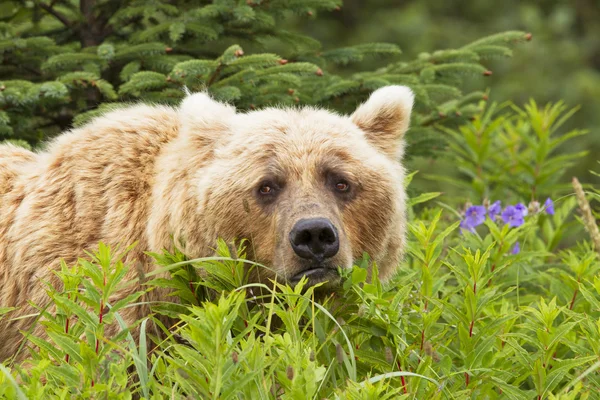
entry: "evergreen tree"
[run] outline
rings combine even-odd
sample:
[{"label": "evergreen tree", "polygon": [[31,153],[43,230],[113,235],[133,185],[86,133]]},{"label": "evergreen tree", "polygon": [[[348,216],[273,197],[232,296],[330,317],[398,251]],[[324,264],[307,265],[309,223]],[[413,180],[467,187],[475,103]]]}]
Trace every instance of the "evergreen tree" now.
[{"label": "evergreen tree", "polygon": [[[400,48],[390,43],[370,43],[335,49],[324,49],[320,42],[309,36],[286,30],[286,22],[292,17],[315,17],[318,12],[329,12],[343,6],[339,0],[230,0],[194,1],[36,0],[32,2],[8,1],[0,5],[0,140],[10,140],[33,146],[112,107],[135,101],[144,101],[177,104],[184,95],[182,88],[186,86],[192,91],[207,90],[217,99],[233,103],[239,109],[252,109],[272,105],[308,104],[332,108],[342,112],[349,112],[373,90],[389,84],[409,85],[416,94],[416,108],[409,143],[414,145],[411,153],[427,152],[437,140],[431,127],[437,122],[456,123],[477,113],[485,92],[461,93],[462,81],[472,75],[491,74],[482,63],[490,57],[509,56],[511,44],[531,38],[528,34],[515,31],[502,33],[478,40],[461,48],[421,54],[416,60],[399,61]],[[360,62],[367,57],[386,56],[390,63],[376,70],[350,74],[334,73],[337,66]]]}]

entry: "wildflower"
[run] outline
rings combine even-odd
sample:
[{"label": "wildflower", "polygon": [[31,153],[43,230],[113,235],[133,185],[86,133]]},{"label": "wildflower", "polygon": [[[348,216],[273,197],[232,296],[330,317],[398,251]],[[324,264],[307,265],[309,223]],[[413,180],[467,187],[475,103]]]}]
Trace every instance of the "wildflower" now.
[{"label": "wildflower", "polygon": [[461,220],[460,225],[461,232],[463,231],[461,230],[466,230],[472,233],[475,233],[475,230],[473,226],[471,226],[468,224],[466,218],[465,220]]},{"label": "wildflower", "polygon": [[522,203],[518,203],[515,207],[518,211],[522,213],[523,217],[527,216],[528,214],[528,208]]},{"label": "wildflower", "polygon": [[503,212],[502,211],[501,217],[504,223],[508,224],[512,227],[516,227],[520,226],[524,224],[524,217],[523,212],[517,209],[516,206],[507,206]]},{"label": "wildflower", "polygon": [[501,201],[498,200],[491,204],[488,209],[488,214],[490,218],[490,219],[495,220],[496,216],[500,214],[501,212]]},{"label": "wildflower", "polygon": [[470,206],[465,213],[465,219],[461,221],[460,225],[461,229],[465,229],[473,233],[475,227],[482,224],[485,220],[486,210],[484,206]]},{"label": "wildflower", "polygon": [[554,205],[553,201],[549,198],[547,198],[544,204],[545,209],[546,213],[550,215],[554,215],[555,214]]},{"label": "wildflower", "polygon": [[515,255],[520,253],[520,246],[519,242],[516,242],[512,250],[511,249],[511,254]]}]

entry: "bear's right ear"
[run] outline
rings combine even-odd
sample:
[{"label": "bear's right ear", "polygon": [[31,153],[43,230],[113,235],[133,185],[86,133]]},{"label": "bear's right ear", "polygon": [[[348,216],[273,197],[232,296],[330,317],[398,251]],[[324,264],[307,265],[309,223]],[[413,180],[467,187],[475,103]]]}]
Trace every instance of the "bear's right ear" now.
[{"label": "bear's right ear", "polygon": [[414,97],[413,92],[407,86],[388,86],[376,90],[364,104],[360,105],[350,118],[364,132],[368,141],[386,155],[396,160],[402,157],[403,145],[402,139],[409,126]]},{"label": "bear's right ear", "polygon": [[197,135],[208,142],[212,142],[216,140],[229,130],[233,119],[236,115],[236,111],[234,107],[214,100],[206,93],[201,92],[192,94],[186,90],[187,95],[180,106],[179,112],[182,123],[183,130]]}]

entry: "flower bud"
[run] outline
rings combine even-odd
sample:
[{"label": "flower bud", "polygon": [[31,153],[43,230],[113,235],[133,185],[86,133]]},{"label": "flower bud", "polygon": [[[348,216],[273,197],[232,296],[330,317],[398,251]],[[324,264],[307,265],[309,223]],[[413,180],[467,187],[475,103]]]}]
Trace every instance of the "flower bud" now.
[{"label": "flower bud", "polygon": [[336,348],[336,358],[338,362],[340,365],[343,364],[344,356],[344,351],[341,345],[337,343]]},{"label": "flower bud", "polygon": [[528,206],[528,209],[531,214],[537,214],[540,210],[540,203],[537,201],[534,200],[530,202]]},{"label": "flower bud", "polygon": [[385,349],[385,358],[387,362],[391,364],[393,361],[393,356],[392,351],[390,347],[386,346]]}]

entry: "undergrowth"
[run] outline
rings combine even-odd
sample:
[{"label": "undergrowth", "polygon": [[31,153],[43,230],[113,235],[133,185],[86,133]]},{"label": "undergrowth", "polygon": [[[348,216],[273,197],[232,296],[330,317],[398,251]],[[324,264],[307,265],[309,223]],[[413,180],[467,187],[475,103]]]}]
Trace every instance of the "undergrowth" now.
[{"label": "undergrowth", "polygon": [[[172,296],[152,305],[154,313],[128,328],[121,317],[122,310],[145,300],[142,292],[110,305],[111,294],[119,288],[126,266],[120,261],[122,254],[103,245],[87,258],[58,272],[64,286],[47,288],[56,311],[41,310],[46,336],[29,338],[22,351],[31,351],[25,363],[7,362],[0,366],[0,398],[72,398],[127,399],[133,398],[280,399],[600,399],[600,261],[596,242],[598,186],[571,187],[560,172],[580,156],[560,149],[564,143],[586,132],[576,131],[560,134],[560,127],[572,113],[559,104],[542,108],[532,102],[523,109],[508,105],[493,106],[457,131],[446,130],[450,157],[461,172],[460,177],[428,176],[463,187],[463,199],[446,199],[439,193],[411,194],[408,252],[396,276],[386,284],[379,281],[376,266],[366,254],[352,269],[340,270],[344,282],[336,292],[305,286],[305,280],[293,288],[282,282],[252,283],[248,278],[250,269],[263,267],[245,259],[244,241],[235,246],[219,241],[214,258],[188,260],[180,253],[153,254],[160,271],[170,271],[172,278],[148,280],[144,291],[169,287]],[[11,309],[1,308],[0,319],[11,318]],[[139,340],[130,334],[130,327],[140,330]],[[107,326],[120,326],[113,335]],[[419,175],[411,174],[406,185]]]}]

